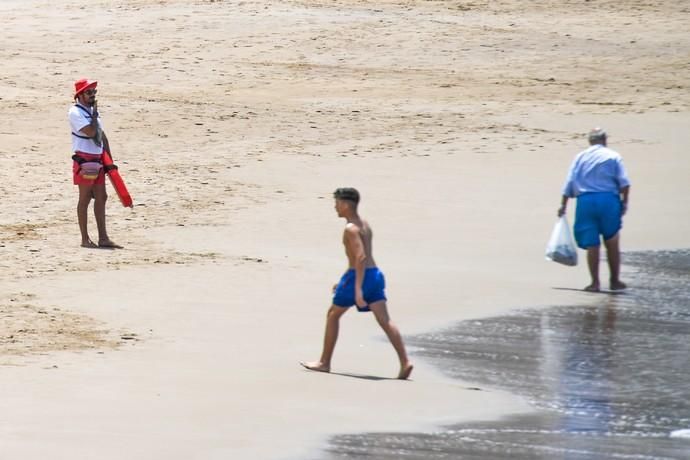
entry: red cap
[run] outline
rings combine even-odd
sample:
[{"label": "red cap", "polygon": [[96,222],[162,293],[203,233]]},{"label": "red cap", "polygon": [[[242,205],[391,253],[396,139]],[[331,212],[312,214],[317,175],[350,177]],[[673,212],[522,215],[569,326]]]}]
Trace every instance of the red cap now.
[{"label": "red cap", "polygon": [[75,98],[82,92],[90,88],[95,88],[97,85],[97,81],[85,79],[79,79],[81,80],[77,80],[74,84],[75,88],[75,93],[74,98]]}]

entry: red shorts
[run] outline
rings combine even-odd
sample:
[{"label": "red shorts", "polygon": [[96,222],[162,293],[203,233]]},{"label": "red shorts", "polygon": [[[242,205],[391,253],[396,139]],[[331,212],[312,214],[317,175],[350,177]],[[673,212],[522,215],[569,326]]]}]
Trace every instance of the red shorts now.
[{"label": "red shorts", "polygon": [[[80,166],[75,160],[73,163],[73,181],[74,185],[90,185],[105,184],[105,173],[104,169],[101,169],[96,179],[86,179],[79,174]],[[77,155],[87,161],[92,161],[101,162],[101,155],[84,153],[82,152],[76,152],[76,156]]]}]

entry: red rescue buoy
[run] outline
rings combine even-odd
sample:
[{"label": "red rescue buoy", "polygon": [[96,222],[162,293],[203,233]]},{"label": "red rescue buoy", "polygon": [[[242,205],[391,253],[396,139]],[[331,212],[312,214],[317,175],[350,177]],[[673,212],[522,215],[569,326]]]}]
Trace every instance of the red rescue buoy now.
[{"label": "red rescue buoy", "polygon": [[117,194],[123,206],[133,208],[133,201],[119,172],[117,167],[113,162],[110,152],[104,151],[102,157],[102,162],[107,175],[110,179],[111,183]]}]

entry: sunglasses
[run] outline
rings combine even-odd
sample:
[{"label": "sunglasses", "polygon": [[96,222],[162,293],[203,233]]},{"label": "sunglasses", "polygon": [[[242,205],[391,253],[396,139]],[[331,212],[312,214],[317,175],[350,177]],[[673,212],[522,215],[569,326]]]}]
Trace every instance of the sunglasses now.
[{"label": "sunglasses", "polygon": [[96,89],[87,89],[89,90],[85,90],[84,93],[85,95],[90,96],[94,95],[98,92],[97,91]]}]

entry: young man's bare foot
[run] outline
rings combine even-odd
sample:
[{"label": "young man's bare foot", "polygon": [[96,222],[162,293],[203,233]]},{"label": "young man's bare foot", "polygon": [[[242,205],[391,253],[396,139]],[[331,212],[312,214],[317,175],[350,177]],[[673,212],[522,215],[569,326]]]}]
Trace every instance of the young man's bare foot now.
[{"label": "young man's bare foot", "polygon": [[401,369],[397,378],[403,380],[407,380],[409,377],[413,369],[413,365],[409,363],[408,364],[401,368]]},{"label": "young man's bare foot", "polygon": [[627,288],[627,285],[619,280],[614,280],[616,281],[610,281],[610,289],[613,290],[622,290]]},{"label": "young man's bare foot", "polygon": [[318,361],[314,362],[300,362],[300,366],[301,365],[307,369],[314,371],[320,372],[324,372],[329,373],[330,371],[330,366],[327,366]]},{"label": "young man's bare foot", "polygon": [[81,247],[88,248],[98,248],[98,245],[97,245],[90,240],[86,240],[88,241],[84,241],[81,243]]},{"label": "young man's bare foot", "polygon": [[600,285],[597,283],[592,283],[584,288],[584,291],[591,292],[600,292]]},{"label": "young man's bare foot", "polygon": [[99,248],[114,249],[122,249],[123,247],[108,239],[109,240],[103,240],[99,241],[98,246]]}]

